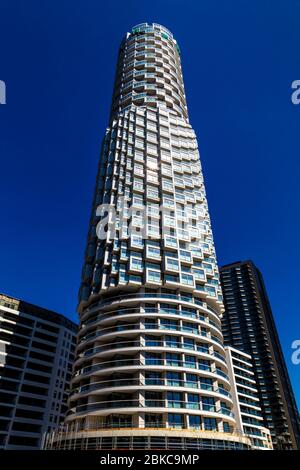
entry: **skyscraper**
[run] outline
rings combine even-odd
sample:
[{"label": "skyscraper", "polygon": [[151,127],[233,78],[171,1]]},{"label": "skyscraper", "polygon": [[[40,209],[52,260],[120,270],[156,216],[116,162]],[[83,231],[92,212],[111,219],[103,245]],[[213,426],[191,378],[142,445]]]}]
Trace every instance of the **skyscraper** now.
[{"label": "skyscraper", "polygon": [[244,261],[231,264],[221,267],[221,277],[225,306],[225,312],[222,319],[222,329],[225,344],[238,348],[251,355],[253,360],[254,369],[265,426],[270,430],[275,449],[283,449],[300,448],[300,431],[299,416],[290,381],[268,298],[261,273],[251,261]]},{"label": "skyscraper", "polygon": [[79,300],[80,327],[72,388],[65,433],[61,433],[58,440],[51,439],[48,447],[85,448],[248,448],[251,441],[242,434],[237,433],[222,336],[220,316],[223,308],[219,277],[196,137],[189,122],[181,66],[179,47],[171,32],[156,23],[135,26],[120,45],[109,125],[103,141],[84,263]]},{"label": "skyscraper", "polygon": [[66,416],[68,391],[70,387],[71,373],[76,341],[77,325],[60,314],[42,308],[6,295],[0,294],[0,449],[13,450],[36,450],[41,447],[45,433],[58,427],[63,421]]}]

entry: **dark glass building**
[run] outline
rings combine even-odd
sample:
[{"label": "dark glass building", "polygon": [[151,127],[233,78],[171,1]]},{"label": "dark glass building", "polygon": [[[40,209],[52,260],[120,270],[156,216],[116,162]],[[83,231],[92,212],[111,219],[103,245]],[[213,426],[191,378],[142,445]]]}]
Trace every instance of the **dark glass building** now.
[{"label": "dark glass building", "polygon": [[60,314],[53,312],[6,295],[0,294],[0,450],[36,450],[42,447],[44,435],[58,426],[64,419],[67,408],[67,400],[75,348],[77,325]]},{"label": "dark glass building", "polygon": [[275,449],[300,449],[300,430],[299,415],[274,320],[261,273],[252,261],[240,261],[221,267],[221,282],[224,296],[225,310],[222,320],[222,330],[225,344],[242,350],[252,356],[263,416],[265,425],[270,431]]}]

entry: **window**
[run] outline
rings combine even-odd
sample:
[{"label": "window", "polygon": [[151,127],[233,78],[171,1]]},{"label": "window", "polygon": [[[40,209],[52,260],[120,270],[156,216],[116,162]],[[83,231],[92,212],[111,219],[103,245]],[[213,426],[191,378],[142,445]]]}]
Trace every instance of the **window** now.
[{"label": "window", "polygon": [[214,412],[215,410],[215,403],[214,398],[210,397],[202,397],[202,407],[204,411]]},{"label": "window", "polygon": [[160,272],[151,270],[152,269],[147,269],[147,281],[150,282],[160,283],[161,281],[161,276]]},{"label": "window", "polygon": [[180,414],[173,414],[169,413],[168,416],[168,423],[169,427],[174,428],[182,429],[183,427],[183,416]]},{"label": "window", "polygon": [[172,227],[176,227],[176,219],[173,217],[168,216],[164,216],[164,225],[167,226]]},{"label": "window", "polygon": [[189,427],[193,429],[201,429],[201,417],[199,416],[190,415],[189,418]]},{"label": "window", "polygon": [[171,386],[180,386],[181,382],[181,374],[176,372],[168,372],[167,375],[167,384]]},{"label": "window", "polygon": [[148,203],[147,206],[147,214],[149,218],[154,217],[159,218],[160,212],[159,204],[155,203]]},{"label": "window", "polygon": [[211,371],[210,362],[211,361],[205,360],[199,360],[198,366],[199,364],[199,369],[202,370]]},{"label": "window", "polygon": [[217,425],[216,420],[215,418],[209,418],[205,417],[203,418],[204,428],[205,430],[214,431],[218,430],[217,429]]},{"label": "window", "polygon": [[161,319],[160,323],[161,329],[176,330],[178,329],[178,322],[175,320]]},{"label": "window", "polygon": [[182,326],[182,330],[189,333],[198,334],[198,329],[197,325],[196,325],[192,323],[187,322],[183,322]]},{"label": "window", "polygon": [[172,408],[180,408],[182,405],[182,394],[179,392],[168,392],[167,395],[168,402],[168,406]]},{"label": "window", "polygon": [[187,355],[185,355],[185,366],[190,368],[194,368],[195,370],[196,366],[196,360],[195,356]]},{"label": "window", "polygon": [[135,196],[134,194],[132,201],[133,206],[137,206],[142,207],[144,206],[143,199],[143,198],[139,196]]},{"label": "window", "polygon": [[157,159],[153,157],[147,156],[147,167],[151,169],[156,170],[158,167],[158,163]]},{"label": "window", "polygon": [[135,235],[131,235],[131,246],[137,248],[143,248],[143,244],[144,244],[142,237]]},{"label": "window", "polygon": [[187,404],[188,409],[200,410],[199,409],[199,395],[192,393],[188,393],[187,398],[188,403]]},{"label": "window", "polygon": [[145,358],[145,364],[148,365],[156,365],[158,364],[162,365],[163,363],[162,359],[160,354],[150,353],[146,353]]},{"label": "window", "polygon": [[179,264],[178,260],[177,260],[173,258],[165,258],[166,264],[166,269],[168,269],[174,271],[179,271]]},{"label": "window", "polygon": [[168,236],[166,237],[165,238],[165,246],[169,248],[177,248],[177,239],[173,237]]},{"label": "window", "polygon": [[147,225],[147,232],[148,236],[155,238],[160,238],[160,230],[159,226],[155,225]]},{"label": "window", "polygon": [[187,387],[192,388],[198,388],[198,380],[197,375],[193,374],[186,373],[186,383]]},{"label": "window", "polygon": [[147,371],[145,377],[145,385],[162,385],[164,384],[164,380],[161,378],[161,374],[157,372],[149,371]]},{"label": "window", "polygon": [[205,280],[205,273],[203,269],[199,269],[193,268],[193,271],[195,279],[204,280]]},{"label": "window", "polygon": [[195,348],[194,341],[193,339],[185,338],[184,339],[184,347],[185,349],[189,349],[194,350]]},{"label": "window", "polygon": [[150,336],[149,335],[145,336],[145,346],[147,347],[156,346],[160,346],[161,342],[158,338],[154,336]]},{"label": "window", "polygon": [[146,256],[152,258],[156,258],[156,259],[160,258],[161,254],[160,253],[160,245],[159,243],[151,242],[147,242],[147,249]]},{"label": "window", "polygon": [[159,199],[159,194],[158,189],[152,187],[148,187],[147,190],[147,198],[150,198]]},{"label": "window", "polygon": [[194,286],[194,279],[193,275],[184,273],[181,273],[181,280],[182,284],[193,286]]},{"label": "window", "polygon": [[[154,414],[145,414],[145,427],[152,428],[161,428],[163,425],[163,419],[162,415]],[[138,440],[140,441],[141,438],[139,436]]]},{"label": "window", "polygon": [[223,422],[223,431],[227,433],[231,432],[230,431],[230,426],[228,422]]},{"label": "window", "polygon": [[180,356],[179,354],[171,353],[167,353],[166,356],[166,364],[169,366],[176,366],[180,365]]},{"label": "window", "polygon": [[191,257],[191,253],[188,251],[184,250],[180,250],[180,259],[187,262],[191,262],[192,261]]},{"label": "window", "polygon": [[178,348],[180,347],[180,342],[178,337],[174,336],[169,336],[169,335],[165,337],[165,343],[167,347]]}]

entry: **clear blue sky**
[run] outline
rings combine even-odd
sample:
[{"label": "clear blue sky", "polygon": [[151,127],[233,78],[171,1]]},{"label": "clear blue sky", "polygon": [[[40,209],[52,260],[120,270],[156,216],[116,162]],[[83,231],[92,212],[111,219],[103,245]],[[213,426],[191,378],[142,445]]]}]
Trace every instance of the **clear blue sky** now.
[{"label": "clear blue sky", "polygon": [[191,122],[198,136],[219,263],[223,264],[250,257],[262,271],[269,294],[285,355],[299,403],[300,389],[300,367],[291,364],[291,342],[300,338],[299,296],[300,237],[299,204],[300,106],[291,104],[291,82],[300,78],[300,2],[295,0],[218,0],[168,0],[134,1],[64,0],[30,1],[2,0],[0,8],[0,78],[7,84],[7,104],[0,107],[1,203],[0,258],[0,291],[61,312],[75,319],[77,294],[101,140],[107,124],[118,46],[123,34],[134,25],[144,21],[161,23],[172,31],[181,48],[185,83]]}]

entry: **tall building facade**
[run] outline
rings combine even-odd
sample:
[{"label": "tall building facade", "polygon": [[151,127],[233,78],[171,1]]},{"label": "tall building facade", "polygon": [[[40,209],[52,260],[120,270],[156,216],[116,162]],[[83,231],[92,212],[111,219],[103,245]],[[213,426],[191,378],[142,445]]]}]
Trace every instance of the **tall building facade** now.
[{"label": "tall building facade", "polygon": [[274,449],[295,449],[300,448],[300,431],[299,416],[289,377],[267,294],[261,273],[251,261],[244,261],[230,264],[222,267],[220,271],[225,307],[225,312],[222,319],[222,329],[225,344],[241,349],[252,357],[262,411],[265,425],[271,432]]},{"label": "tall building facade", "polygon": [[252,448],[258,450],[271,450],[273,449],[270,431],[264,427],[263,420],[253,366],[251,356],[238,349],[227,346],[225,349],[234,405],[233,409],[238,429],[250,437],[252,444]]},{"label": "tall building facade", "polygon": [[41,448],[45,434],[58,426],[65,418],[67,406],[67,397],[70,386],[71,372],[75,349],[77,326],[65,317],[56,313],[0,293],[0,449],[15,450],[36,450]]},{"label": "tall building facade", "polygon": [[171,32],[159,25],[145,23],[133,28],[120,45],[110,119],[103,142],[89,231],[79,299],[80,326],[72,387],[65,432],[58,437],[49,438],[48,447],[53,448],[248,448],[251,440],[237,432],[223,342],[220,317],[223,307],[219,276],[196,138],[189,122],[182,73],[179,47]]}]

